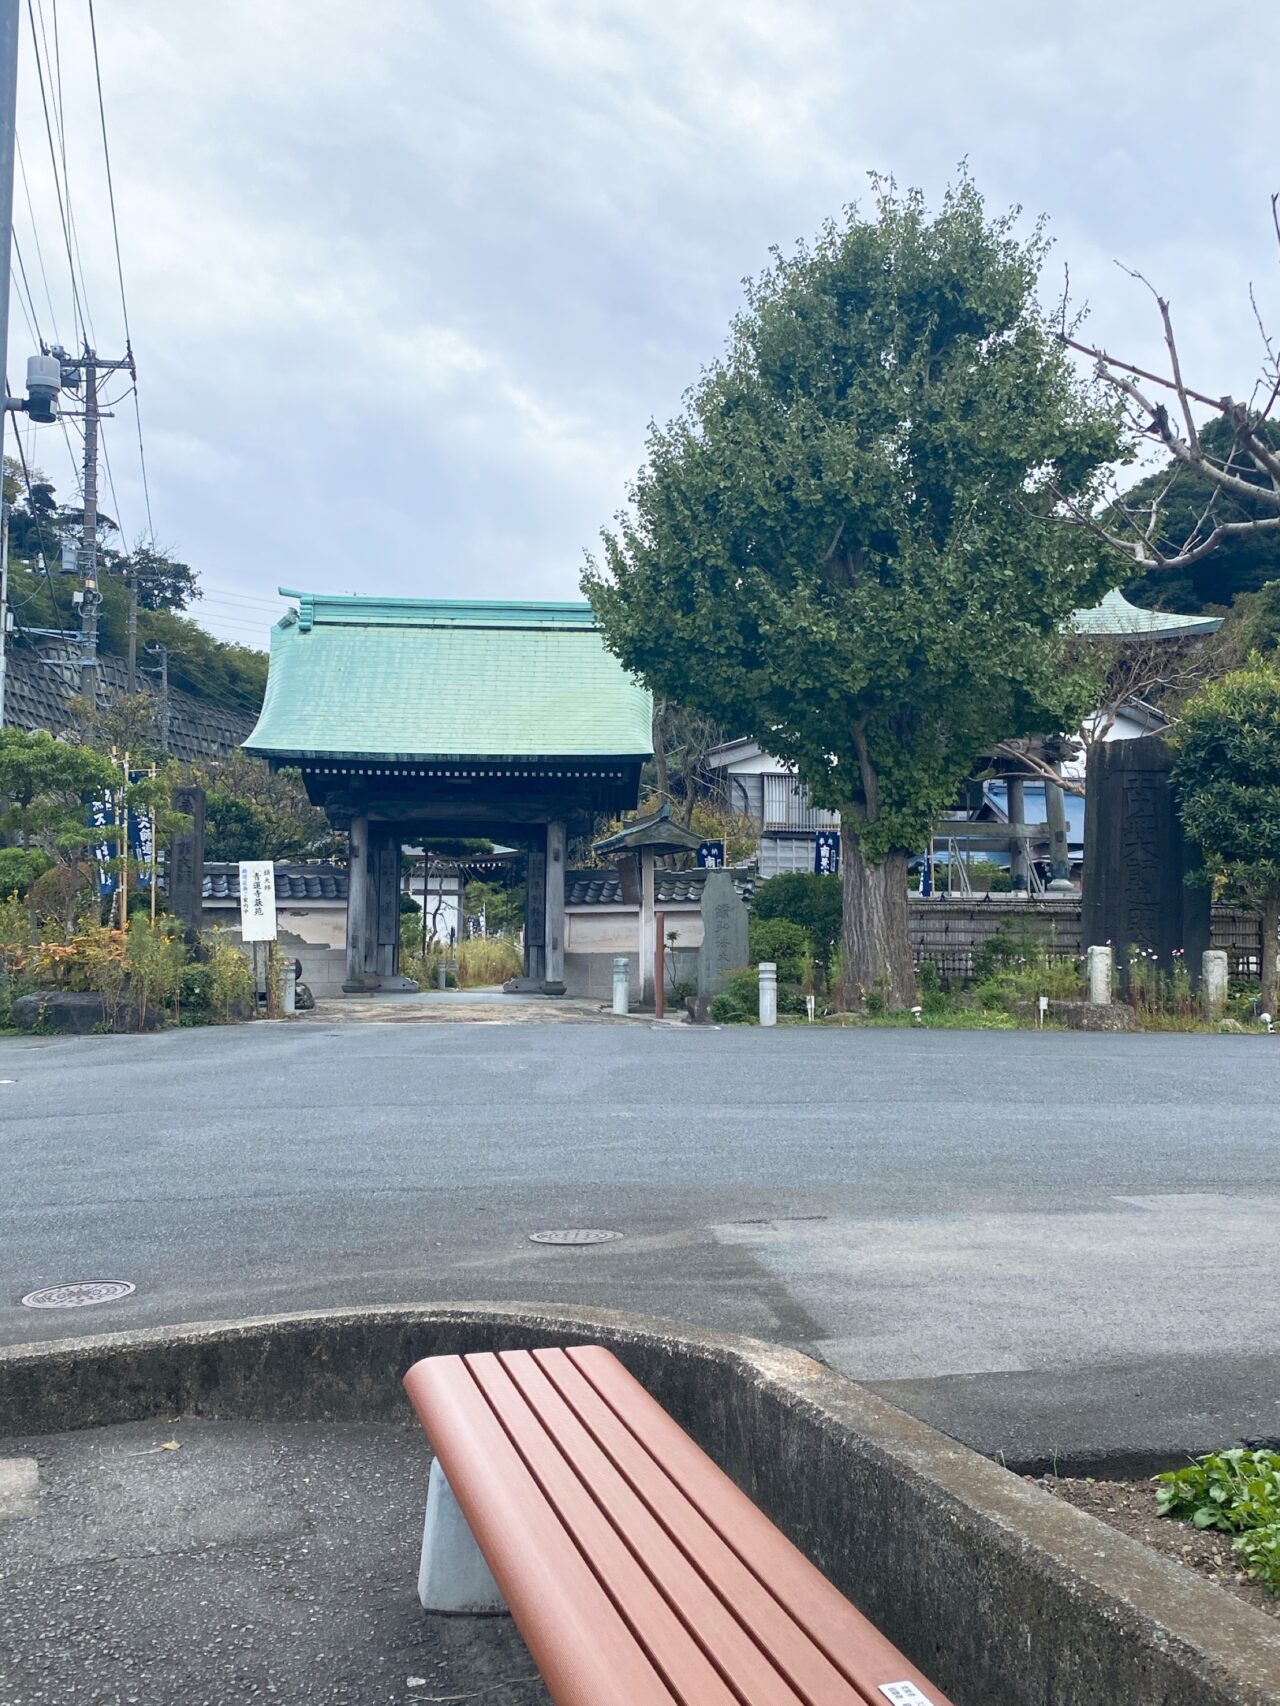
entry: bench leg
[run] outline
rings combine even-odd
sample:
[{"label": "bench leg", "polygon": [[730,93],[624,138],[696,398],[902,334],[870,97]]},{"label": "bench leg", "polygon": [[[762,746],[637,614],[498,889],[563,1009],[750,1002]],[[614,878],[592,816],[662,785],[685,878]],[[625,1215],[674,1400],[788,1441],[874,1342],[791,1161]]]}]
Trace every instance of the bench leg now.
[{"label": "bench leg", "polygon": [[489,1613],[506,1611],[506,1604],[462,1513],[438,1460],[433,1460],[430,1472],[418,1584],[419,1600],[426,1611],[447,1613]]}]

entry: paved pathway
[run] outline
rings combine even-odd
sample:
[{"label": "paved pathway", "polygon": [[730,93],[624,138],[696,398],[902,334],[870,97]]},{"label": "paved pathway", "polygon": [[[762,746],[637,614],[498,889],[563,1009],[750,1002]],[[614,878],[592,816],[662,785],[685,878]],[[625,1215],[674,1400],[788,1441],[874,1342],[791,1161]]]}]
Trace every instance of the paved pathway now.
[{"label": "paved pathway", "polygon": [[[1280,1296],[1276,1284],[1280,1190],[1280,1042],[1262,1038],[825,1030],[704,1030],[644,1023],[353,1024],[320,1013],[304,1022],[135,1037],[0,1042],[0,1213],[0,1342],[342,1303],[502,1298],[610,1304],[742,1331],[804,1347],[984,1450],[1016,1461],[1203,1447],[1238,1437],[1280,1438]],[[17,1300],[37,1285],[98,1277],[133,1279],[139,1290],[121,1304],[61,1313],[26,1311]],[[531,1245],[533,1229],[586,1224],[622,1229],[623,1242],[590,1251]]]}]

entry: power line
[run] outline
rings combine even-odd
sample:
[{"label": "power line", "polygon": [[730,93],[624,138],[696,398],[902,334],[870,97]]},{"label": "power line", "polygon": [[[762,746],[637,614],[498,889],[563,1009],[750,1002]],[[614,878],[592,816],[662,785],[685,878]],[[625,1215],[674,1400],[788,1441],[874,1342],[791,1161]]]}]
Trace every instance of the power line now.
[{"label": "power line", "polygon": [[86,321],[77,286],[70,227],[58,167],[58,151],[55,145],[43,64],[41,57],[33,0],[27,0],[27,8],[31,29],[33,55],[36,66],[46,132],[53,171],[55,187],[69,268],[74,313],[80,333],[83,338]]},{"label": "power line", "polygon": [[33,205],[26,173],[20,138],[15,131],[15,145],[36,252],[50,315],[50,321],[55,340],[61,342],[57,326],[57,319],[53,303],[39,237],[39,230],[35,218]]},{"label": "power line", "polygon": [[25,291],[25,302],[20,289],[18,298],[32,338],[39,347],[43,347],[43,340],[39,333],[34,303],[16,230],[12,231],[14,253],[17,260],[22,287]]},{"label": "power line", "polygon": [[[124,331],[127,351],[132,355],[131,337],[123,270],[102,84],[94,5],[94,0],[89,0],[88,8],[102,140]],[[140,467],[149,536],[154,543],[155,532],[150,499],[138,393],[135,373],[133,389],[133,401]]]},{"label": "power line", "polygon": [[[93,0],[89,0],[88,7],[97,95],[116,262],[126,346],[132,346],[122,264],[114,189],[107,130]],[[56,21],[56,0],[54,0],[55,14]]]},{"label": "power line", "polygon": [[[57,0],[52,0],[54,23],[54,50],[50,80],[50,91],[58,132],[67,215],[74,252],[74,265],[79,271],[80,293],[90,338],[96,345],[96,330],[93,324],[71,194],[66,145],[65,120],[65,106],[63,97],[57,10]],[[44,17],[43,0],[37,0],[46,65],[51,61]]]}]

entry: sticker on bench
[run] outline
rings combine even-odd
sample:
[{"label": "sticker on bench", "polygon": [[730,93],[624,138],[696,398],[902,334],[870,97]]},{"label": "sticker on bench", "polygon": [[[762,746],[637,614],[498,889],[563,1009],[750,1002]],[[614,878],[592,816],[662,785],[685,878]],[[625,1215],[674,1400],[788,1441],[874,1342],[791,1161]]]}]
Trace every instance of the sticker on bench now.
[{"label": "sticker on bench", "polygon": [[933,1702],[913,1683],[909,1681],[879,1685],[879,1692],[896,1706],[934,1706]]}]

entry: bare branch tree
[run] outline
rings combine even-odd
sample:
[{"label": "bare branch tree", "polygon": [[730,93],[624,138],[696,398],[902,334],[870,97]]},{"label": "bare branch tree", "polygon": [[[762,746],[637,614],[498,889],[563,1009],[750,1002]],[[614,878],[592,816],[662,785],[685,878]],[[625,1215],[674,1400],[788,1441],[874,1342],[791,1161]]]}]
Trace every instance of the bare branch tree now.
[{"label": "bare branch tree", "polygon": [[[1174,463],[1173,475],[1155,502],[1130,509],[1118,494],[1102,516],[1090,514],[1060,490],[1055,493],[1067,519],[1134,560],[1139,567],[1184,568],[1199,562],[1230,537],[1280,532],[1280,449],[1264,429],[1280,396],[1280,360],[1250,286],[1250,300],[1263,345],[1261,373],[1249,403],[1192,388],[1185,378],[1170,305],[1140,272],[1123,269],[1149,289],[1157,304],[1169,366],[1164,374],[1140,367],[1074,335],[1076,328],[1068,325],[1064,301],[1057,341],[1091,359],[1096,377],[1114,392],[1135,435],[1161,442]],[[1187,538],[1170,550],[1161,533],[1161,506],[1180,470],[1198,474],[1212,485],[1213,495]],[[1207,446],[1196,423],[1196,404],[1222,414],[1230,429],[1231,441],[1225,455]],[[1219,516],[1216,499],[1228,495],[1260,513],[1248,516]],[[1280,194],[1271,198],[1272,225],[1280,245]],[[1176,402],[1176,414],[1158,393],[1164,391]]]}]

